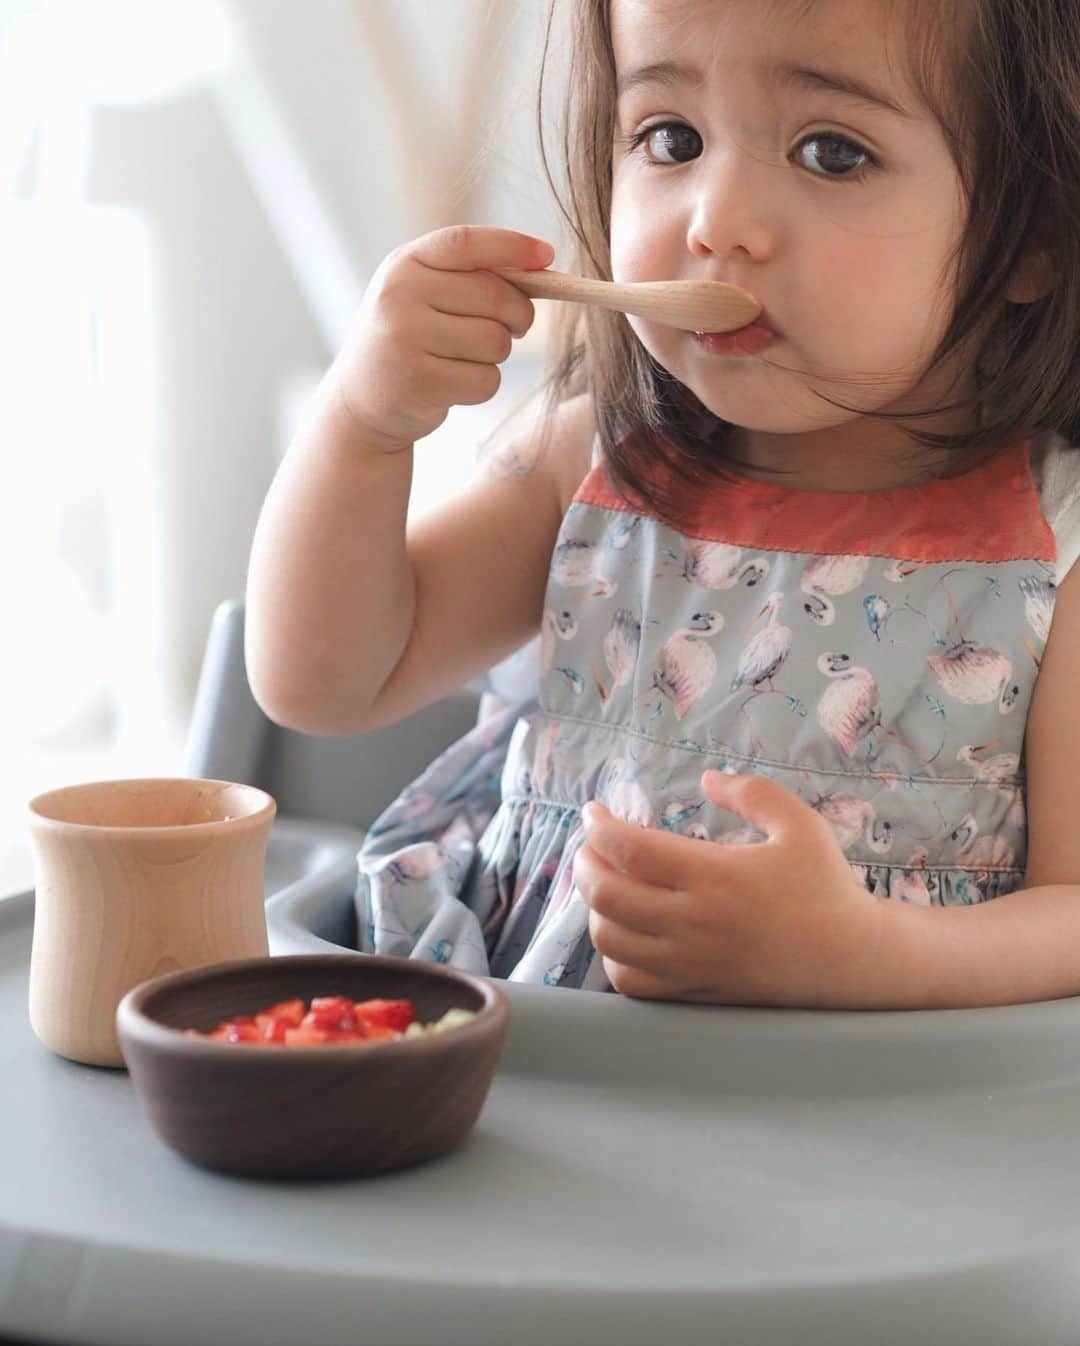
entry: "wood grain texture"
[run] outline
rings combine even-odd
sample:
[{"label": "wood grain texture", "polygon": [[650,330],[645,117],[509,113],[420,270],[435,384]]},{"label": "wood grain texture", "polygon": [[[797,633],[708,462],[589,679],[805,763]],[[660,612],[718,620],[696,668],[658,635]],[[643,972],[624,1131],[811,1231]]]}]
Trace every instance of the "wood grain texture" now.
[{"label": "wood grain texture", "polygon": [[586,303],[652,320],[689,331],[722,332],[738,329],[754,321],[761,311],[761,305],[750,293],[737,286],[720,282],[698,281],[667,281],[619,283],[574,276],[550,270],[526,270],[499,267],[498,272],[528,296]]},{"label": "wood grain texture", "polygon": [[[134,989],[121,1003],[116,1016],[125,1057],[140,1100],[160,1138],[191,1162],[213,1170],[255,1177],[320,1178],[368,1175],[414,1165],[441,1155],[461,1142],[480,1114],[507,1036],[510,1010],[505,992],[493,981],[417,960],[345,953],[283,956],[248,960],[176,974]],[[228,1043],[185,1035],[188,1027],[205,1032],[227,1018],[255,1012],[283,1000],[329,995],[412,1000],[421,1023],[436,1021],[450,1008],[470,1009],[477,1016],[468,1023],[443,1032],[394,1041],[297,1046]]]},{"label": "wood grain texture", "polygon": [[163,778],[98,782],[62,788],[36,797],[28,806],[36,889],[29,997],[30,1024],[41,1041],[58,1054],[90,1065],[123,1066],[123,1058],[115,1029],[116,1006],[129,989],[164,972],[268,953],[263,876],[266,846],[276,804],[265,791],[228,782]]}]

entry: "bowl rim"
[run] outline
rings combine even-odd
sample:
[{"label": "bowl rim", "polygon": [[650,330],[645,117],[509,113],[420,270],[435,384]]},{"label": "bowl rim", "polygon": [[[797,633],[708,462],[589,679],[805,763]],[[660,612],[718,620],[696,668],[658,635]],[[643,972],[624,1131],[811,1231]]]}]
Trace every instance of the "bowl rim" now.
[{"label": "bowl rim", "polygon": [[[509,1023],[509,997],[492,978],[415,960],[380,955],[307,953],[290,955],[269,955],[233,960],[184,969],[150,978],[130,989],[119,1001],[116,1012],[116,1030],[122,1046],[126,1035],[147,1046],[175,1053],[192,1053],[234,1061],[282,1061],[282,1052],[289,1052],[289,1060],[340,1060],[393,1050],[442,1050],[444,1038],[459,1042],[465,1037],[480,1037]],[[397,967],[405,963],[423,976],[453,984],[464,984],[477,991],[485,1001],[469,1021],[438,1033],[424,1033],[405,1038],[312,1044],[318,1050],[300,1052],[294,1043],[231,1043],[188,1034],[186,1029],[171,1027],[143,1010],[144,1000],[174,984],[218,979],[241,969],[268,965],[353,963],[359,958],[366,964]],[[246,1046],[259,1049],[237,1054],[237,1048]]]}]

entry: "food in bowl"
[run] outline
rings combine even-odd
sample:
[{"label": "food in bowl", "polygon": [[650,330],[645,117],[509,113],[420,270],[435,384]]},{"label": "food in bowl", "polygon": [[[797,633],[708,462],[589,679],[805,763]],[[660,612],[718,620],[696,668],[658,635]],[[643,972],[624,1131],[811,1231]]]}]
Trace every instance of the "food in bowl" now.
[{"label": "food in bowl", "polygon": [[[130,990],[117,1008],[118,1033],[136,1094],[160,1138],[183,1157],[206,1168],[247,1177],[301,1179],[367,1176],[412,1166],[448,1152],[463,1141],[479,1117],[507,1036],[510,1012],[507,994],[495,980],[412,959],[349,954],[276,955],[209,965],[162,974]],[[409,1000],[419,1025],[443,1020],[450,1009],[467,1010],[473,1017],[450,1031],[419,1032],[398,1040],[342,1042],[310,1050],[262,1047],[250,1050],[208,1038],[207,1032],[223,1021],[297,999],[304,1008],[333,992],[356,1002]]]},{"label": "food in bowl", "polygon": [[186,1030],[187,1035],[232,1043],[302,1046],[349,1042],[396,1040],[454,1028],[474,1018],[476,1012],[459,1008],[450,1008],[439,1019],[426,1024],[419,1023],[412,1000],[379,998],[357,1001],[343,995],[312,997],[309,1008],[301,997],[275,1003],[250,1015],[238,1015],[205,1032],[192,1028]]}]

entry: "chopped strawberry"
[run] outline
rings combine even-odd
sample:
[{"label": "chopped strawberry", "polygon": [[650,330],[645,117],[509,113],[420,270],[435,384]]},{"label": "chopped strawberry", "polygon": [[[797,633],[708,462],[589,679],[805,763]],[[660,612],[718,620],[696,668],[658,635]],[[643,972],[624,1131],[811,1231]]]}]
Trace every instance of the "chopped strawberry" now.
[{"label": "chopped strawberry", "polygon": [[372,1024],[367,1027],[365,1040],[371,1041],[397,1039],[401,1037],[402,1033],[392,1027],[385,1025]]},{"label": "chopped strawberry", "polygon": [[247,1021],[236,1019],[224,1025],[224,1032],[220,1029],[215,1030],[214,1036],[222,1036],[224,1040],[231,1042],[259,1041],[261,1032],[253,1020]]},{"label": "chopped strawberry", "polygon": [[284,1043],[286,1031],[293,1026],[287,1018],[275,1016],[272,1012],[256,1014],[256,1022],[260,1031],[260,1039],[267,1042]]},{"label": "chopped strawberry", "polygon": [[319,1028],[302,1026],[295,1028],[286,1028],[285,1033],[285,1044],[290,1045],[305,1045],[325,1043],[330,1040],[330,1033]]},{"label": "chopped strawberry", "polygon": [[291,1026],[299,1026],[305,1014],[304,1001],[299,998],[276,1003],[262,1013],[284,1021]]},{"label": "chopped strawberry", "polygon": [[377,998],[355,1003],[354,1008],[356,1016],[369,1025],[386,1026],[402,1032],[415,1020],[414,1008],[408,999],[397,1000]]},{"label": "chopped strawberry", "polygon": [[313,998],[310,1010],[301,1022],[325,1029],[356,1030],[359,1026],[353,1002],[345,997]]},{"label": "chopped strawberry", "polygon": [[352,1031],[359,1032],[362,1037],[363,1026],[350,1007],[347,1011],[339,1011],[335,1009],[311,1010],[303,1018],[300,1026],[317,1028],[323,1030]]},{"label": "chopped strawberry", "polygon": [[239,1015],[204,1034],[194,1029],[186,1030],[187,1034],[231,1043],[248,1042],[259,1044],[310,1045],[328,1043],[396,1040],[416,1018],[411,1001],[374,998],[360,1003],[339,995],[313,998],[306,1012],[304,1000],[298,998],[279,1002],[253,1015]]}]

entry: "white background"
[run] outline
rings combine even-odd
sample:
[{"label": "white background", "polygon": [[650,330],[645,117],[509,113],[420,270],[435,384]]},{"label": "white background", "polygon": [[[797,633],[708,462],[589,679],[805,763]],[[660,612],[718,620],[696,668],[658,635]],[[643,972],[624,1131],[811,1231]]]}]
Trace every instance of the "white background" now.
[{"label": "white background", "polygon": [[[0,463],[0,632],[0,894],[30,885],[33,869],[24,824],[25,802],[40,790],[84,779],[178,773],[203,646],[216,604],[243,591],[251,536],[266,489],[310,392],[342,341],[370,274],[391,247],[436,227],[464,220],[515,228],[551,239],[564,266],[567,243],[540,161],[534,109],[547,0],[73,0],[0,0]],[[467,479],[478,445],[544,374],[543,320],[505,364],[501,394],[482,408],[459,408],[418,450],[411,513],[426,508]],[[545,97],[549,154],[557,159],[561,50],[557,20],[551,93]]]}]

